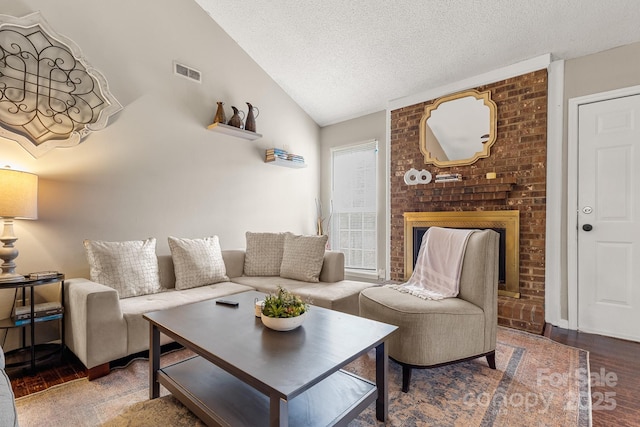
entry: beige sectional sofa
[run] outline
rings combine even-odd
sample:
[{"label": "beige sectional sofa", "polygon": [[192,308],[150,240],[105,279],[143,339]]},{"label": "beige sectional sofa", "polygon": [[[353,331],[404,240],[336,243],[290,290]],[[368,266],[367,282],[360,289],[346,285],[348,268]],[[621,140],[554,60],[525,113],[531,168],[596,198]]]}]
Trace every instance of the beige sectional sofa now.
[{"label": "beige sectional sofa", "polygon": [[[372,283],[344,280],[344,256],[341,252],[325,251],[321,255],[321,267],[317,282],[299,280],[275,276],[245,275],[247,250],[226,250],[220,252],[224,265],[225,279],[217,283],[185,289],[176,289],[176,268],[172,256],[157,256],[161,290],[156,292],[121,299],[118,291],[112,287],[83,278],[68,279],[65,283],[65,309],[66,345],[82,362],[89,370],[90,379],[106,374],[111,361],[149,349],[149,325],[142,317],[143,313],[231,295],[250,290],[257,290],[267,293],[275,291],[279,285],[301,296],[314,305],[358,315],[358,299],[360,291],[373,285]],[[162,336],[162,345],[171,341],[168,337]]]}]

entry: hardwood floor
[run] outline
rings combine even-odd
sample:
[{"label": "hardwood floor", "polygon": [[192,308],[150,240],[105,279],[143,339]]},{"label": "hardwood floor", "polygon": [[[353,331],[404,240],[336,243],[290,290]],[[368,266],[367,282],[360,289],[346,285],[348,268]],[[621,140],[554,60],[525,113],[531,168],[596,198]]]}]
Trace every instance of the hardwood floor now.
[{"label": "hardwood floor", "polygon": [[57,355],[37,363],[37,372],[31,373],[28,369],[22,368],[7,368],[6,371],[11,381],[12,388],[16,398],[41,391],[53,386],[88,376],[87,371],[83,364],[69,351],[65,351],[64,355]]},{"label": "hardwood floor", "polygon": [[589,351],[589,356],[591,379],[592,409],[593,427],[606,426],[623,426],[636,427],[640,425],[640,401],[638,397],[640,393],[640,343],[628,341],[597,335],[563,329],[547,325],[544,334],[552,340]]},{"label": "hardwood floor", "polygon": [[[562,329],[547,325],[544,335],[557,342],[589,351],[590,370],[592,379],[592,418],[594,427],[609,426],[621,426],[636,427],[640,425],[640,391],[640,343]],[[22,369],[7,370],[16,397],[27,395],[47,388],[54,385],[86,376],[86,368],[68,351],[63,358],[58,357],[41,366],[40,370],[34,374],[25,373]],[[121,366],[140,354],[114,362],[112,366]]]},{"label": "hardwood floor", "polygon": [[[9,368],[5,370],[11,381],[13,391],[16,398],[38,392],[59,384],[88,376],[88,371],[84,366],[71,351],[66,350],[62,356],[60,353],[45,360],[38,362],[36,372],[29,372],[29,370],[24,368]],[[109,364],[111,369],[127,365],[131,360],[141,357],[148,357],[148,352],[145,351],[113,361]],[[183,347],[176,343],[169,343],[161,347],[162,352],[170,351]],[[7,357],[7,362],[11,362],[10,357]]]}]

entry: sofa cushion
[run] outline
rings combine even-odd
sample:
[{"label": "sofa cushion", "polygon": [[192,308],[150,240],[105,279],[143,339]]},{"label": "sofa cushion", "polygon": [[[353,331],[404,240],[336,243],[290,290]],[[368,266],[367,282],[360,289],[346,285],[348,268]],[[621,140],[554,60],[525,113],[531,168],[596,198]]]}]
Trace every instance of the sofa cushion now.
[{"label": "sofa cushion", "polygon": [[[275,277],[243,276],[230,279],[235,283],[244,285],[253,288],[259,292],[270,293],[276,293],[279,287],[282,287],[294,293],[298,289],[308,286],[308,283],[297,280]],[[313,301],[306,301],[309,303],[313,304]]]},{"label": "sofa cushion", "polygon": [[285,233],[260,233],[246,232],[246,251],[244,263],[244,274],[248,276],[279,276],[282,261],[284,246]]},{"label": "sofa cushion", "polygon": [[330,283],[325,282],[309,283],[291,279],[268,277],[253,277],[244,276],[231,279],[234,283],[242,284],[264,293],[275,293],[280,286],[299,296],[306,302],[312,305],[330,309],[354,315],[359,315],[359,295],[361,290],[377,285],[372,283],[344,280],[338,282]]},{"label": "sofa cushion", "polygon": [[354,315],[359,315],[359,295],[362,290],[377,285],[372,283],[347,280],[343,280],[335,283],[326,283],[322,282],[310,284],[295,290],[295,293],[306,301],[314,305]]},{"label": "sofa cushion", "polygon": [[[127,354],[132,354],[149,349],[149,322],[142,317],[144,313],[176,307],[211,299],[228,296],[238,293],[253,290],[249,287],[230,282],[221,282],[216,284],[183,290],[176,289],[156,294],[127,299],[120,301],[123,316],[127,324]],[[165,344],[172,340],[162,334],[160,343]],[[240,310],[252,310],[249,315],[253,316],[253,305],[249,307],[240,307]]]},{"label": "sofa cushion", "polygon": [[328,236],[296,235],[286,232],[284,240],[284,247],[281,267],[279,272],[281,277],[299,280],[307,282],[319,282],[319,276],[322,266]]},{"label": "sofa cushion", "polygon": [[172,255],[176,280],[175,285],[175,289],[187,289],[216,283],[228,280],[219,242],[218,236],[214,236],[201,239],[194,239],[178,238],[169,236],[168,241],[169,247]]},{"label": "sofa cushion", "polygon": [[145,240],[137,241],[112,242],[84,240],[84,244],[90,269],[90,280],[116,289],[120,298],[125,298],[159,292],[161,288],[156,250],[156,238],[150,238]]}]

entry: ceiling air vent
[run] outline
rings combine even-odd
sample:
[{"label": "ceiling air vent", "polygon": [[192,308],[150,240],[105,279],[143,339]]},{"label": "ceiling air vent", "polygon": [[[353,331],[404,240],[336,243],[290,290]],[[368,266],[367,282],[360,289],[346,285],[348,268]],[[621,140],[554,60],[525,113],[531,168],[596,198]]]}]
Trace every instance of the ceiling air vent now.
[{"label": "ceiling air vent", "polygon": [[174,61],[173,63],[174,67],[174,74],[184,77],[196,82],[201,83],[201,75],[200,71],[199,71],[187,66]]}]

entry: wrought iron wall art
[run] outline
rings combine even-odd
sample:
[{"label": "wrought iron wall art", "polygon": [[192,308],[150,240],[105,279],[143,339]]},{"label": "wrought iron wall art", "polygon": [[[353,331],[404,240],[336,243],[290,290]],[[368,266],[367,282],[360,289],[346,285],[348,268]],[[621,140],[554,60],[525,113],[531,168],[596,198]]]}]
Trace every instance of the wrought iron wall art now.
[{"label": "wrought iron wall art", "polygon": [[0,136],[16,141],[36,158],[55,147],[77,145],[90,133],[105,127],[110,116],[121,110],[122,106],[109,91],[106,78],[86,61],[77,45],[71,40],[55,32],[38,12],[19,18],[0,14]]}]

